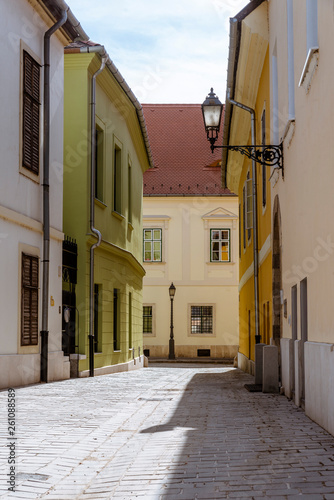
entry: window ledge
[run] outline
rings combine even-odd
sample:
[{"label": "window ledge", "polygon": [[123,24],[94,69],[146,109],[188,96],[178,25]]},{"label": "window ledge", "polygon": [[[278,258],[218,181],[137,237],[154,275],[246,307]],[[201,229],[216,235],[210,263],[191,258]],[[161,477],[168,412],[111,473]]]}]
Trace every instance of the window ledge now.
[{"label": "window ledge", "polygon": [[199,338],[208,337],[216,337],[216,335],[214,334],[206,333],[198,334],[190,333],[190,337],[195,337]]},{"label": "window ledge", "polygon": [[154,265],[159,264],[166,264],[166,262],[164,261],[143,261],[143,264],[156,264]]},{"label": "window ledge", "polygon": [[296,119],[292,118],[287,121],[283,134],[281,141],[282,142],[284,142],[287,146],[289,149],[293,136],[294,136],[295,126],[295,120]]},{"label": "window ledge", "polygon": [[96,351],[98,352],[94,352],[94,355],[101,355],[104,353],[101,351]]},{"label": "window ledge", "polygon": [[112,352],[116,353],[120,353],[123,351],[119,350],[115,350]]},{"label": "window ledge", "polygon": [[308,52],[304,66],[299,83],[298,87],[303,87],[308,94],[311,83],[313,76],[318,65],[319,51],[319,47],[311,47]]},{"label": "window ledge", "polygon": [[210,261],[205,264],[210,265],[232,265],[230,264],[234,265],[235,263],[236,262],[228,261]]},{"label": "window ledge", "polygon": [[95,204],[99,206],[104,209],[108,206],[107,205],[97,198],[94,198],[94,200]]},{"label": "window ledge", "polygon": [[128,229],[131,231],[135,230],[134,229],[134,227],[131,222],[128,222]]},{"label": "window ledge", "polygon": [[38,174],[36,174],[25,167],[23,166],[22,165],[19,169],[19,173],[28,178],[37,184],[40,184],[40,175]]},{"label": "window ledge", "polygon": [[116,218],[121,221],[125,220],[125,217],[119,213],[115,211],[112,211],[112,215]]}]

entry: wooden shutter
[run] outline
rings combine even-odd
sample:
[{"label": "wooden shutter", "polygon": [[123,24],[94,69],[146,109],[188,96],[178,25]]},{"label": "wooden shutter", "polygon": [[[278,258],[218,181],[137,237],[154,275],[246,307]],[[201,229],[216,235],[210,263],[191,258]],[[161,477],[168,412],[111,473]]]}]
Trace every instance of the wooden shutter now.
[{"label": "wooden shutter", "polygon": [[21,319],[22,323],[21,330],[21,346],[34,345],[38,345],[38,304],[39,262],[38,258],[30,255],[22,254],[22,291],[21,314]]},{"label": "wooden shutter", "polygon": [[39,110],[40,106],[40,65],[25,51],[23,51],[23,132],[23,150],[22,152],[23,166],[37,174],[39,173],[39,158],[40,114]]}]

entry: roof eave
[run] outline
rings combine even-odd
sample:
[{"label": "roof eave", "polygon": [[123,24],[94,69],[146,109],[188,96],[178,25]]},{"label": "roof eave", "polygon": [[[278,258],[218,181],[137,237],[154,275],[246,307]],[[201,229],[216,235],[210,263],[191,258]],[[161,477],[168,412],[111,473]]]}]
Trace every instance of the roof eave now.
[{"label": "roof eave", "polygon": [[[252,0],[234,17],[230,19],[230,37],[228,63],[226,91],[225,108],[223,130],[223,146],[229,145],[231,121],[232,119],[232,106],[228,98],[228,94],[232,99],[234,98],[236,78],[236,72],[238,64],[241,33],[241,24],[244,19],[260,5],[267,0]],[[222,148],[222,187],[226,188],[227,167],[228,159],[228,148]]]}]

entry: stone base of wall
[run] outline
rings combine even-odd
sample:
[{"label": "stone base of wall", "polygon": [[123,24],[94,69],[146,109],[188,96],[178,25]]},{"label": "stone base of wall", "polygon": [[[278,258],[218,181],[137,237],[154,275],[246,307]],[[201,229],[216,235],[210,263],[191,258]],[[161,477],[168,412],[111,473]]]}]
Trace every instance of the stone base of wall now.
[{"label": "stone base of wall", "polygon": [[247,373],[248,373],[253,376],[255,375],[255,363],[244,355],[242,353],[238,352],[238,368]]},{"label": "stone base of wall", "polygon": [[[5,389],[9,387],[16,387],[39,383],[40,381],[40,354],[13,354],[11,355],[0,355],[0,389]],[[70,378],[70,365],[69,358],[63,355],[63,351],[59,351],[55,352],[50,352],[48,360],[48,381],[64,380]]]},{"label": "stone base of wall", "polygon": [[[143,366],[148,366],[147,359],[142,355],[129,362],[106,366],[94,369],[94,376],[104,375],[109,374],[129,371],[139,369],[145,367]],[[79,378],[85,377],[89,377],[89,370],[85,370],[78,373]]]},{"label": "stone base of wall", "polygon": [[[300,406],[305,404],[305,413],[313,420],[333,435],[334,435],[334,344],[313,342],[305,342],[304,347],[300,339],[293,342],[291,339],[281,339],[281,362],[282,384],[286,396],[293,398],[296,405]],[[304,371],[301,364],[302,357],[302,349],[304,349]],[[302,389],[305,385],[305,401],[302,400]]]},{"label": "stone base of wall", "polygon": [[[176,358],[184,358],[191,359],[195,358],[204,359],[220,359],[233,360],[238,352],[238,346],[233,345],[231,346],[218,346],[202,345],[198,346],[188,345],[175,345],[175,354]],[[149,350],[149,357],[156,358],[168,358],[169,350],[169,346],[157,346],[145,344],[143,348]],[[200,355],[203,350],[211,351],[208,356],[202,356]]]},{"label": "stone base of wall", "polygon": [[334,344],[310,342],[305,342],[304,346],[305,366],[305,413],[313,420],[333,435],[334,435]]}]

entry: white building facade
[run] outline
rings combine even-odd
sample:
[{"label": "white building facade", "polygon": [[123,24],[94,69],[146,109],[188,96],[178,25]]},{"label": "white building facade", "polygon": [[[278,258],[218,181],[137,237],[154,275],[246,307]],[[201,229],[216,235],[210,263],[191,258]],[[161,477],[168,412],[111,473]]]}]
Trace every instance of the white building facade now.
[{"label": "white building facade", "polygon": [[48,334],[47,381],[69,378],[69,360],[62,354],[62,266],[63,132],[63,47],[80,32],[76,34],[73,25],[74,17],[64,2],[48,2],[47,8],[42,1],[19,0],[14,2],[3,2],[0,22],[3,41],[1,55],[2,67],[7,69],[1,75],[2,98],[1,133],[0,241],[1,271],[0,294],[0,388],[35,383],[41,381],[41,343],[43,259],[43,107],[43,66],[44,62],[43,45],[44,34],[59,18],[62,13],[61,7],[66,6],[67,20],[62,29],[51,36],[50,98],[50,205],[50,238],[48,310]]}]

